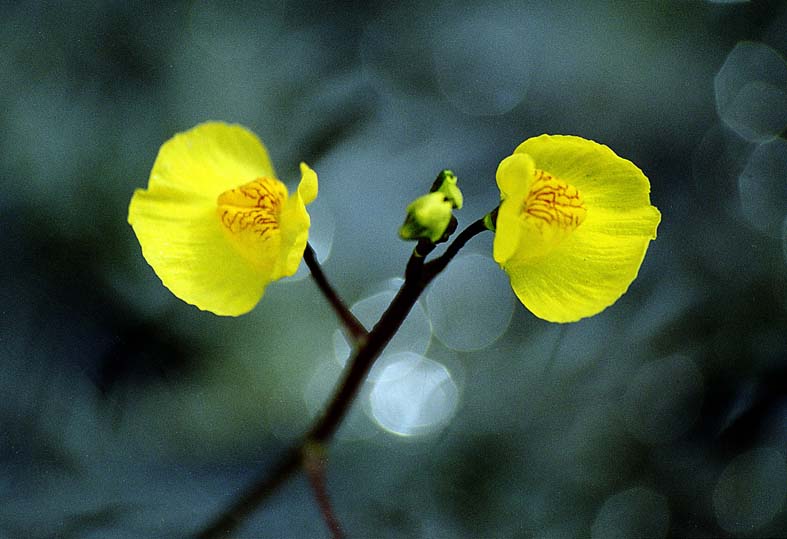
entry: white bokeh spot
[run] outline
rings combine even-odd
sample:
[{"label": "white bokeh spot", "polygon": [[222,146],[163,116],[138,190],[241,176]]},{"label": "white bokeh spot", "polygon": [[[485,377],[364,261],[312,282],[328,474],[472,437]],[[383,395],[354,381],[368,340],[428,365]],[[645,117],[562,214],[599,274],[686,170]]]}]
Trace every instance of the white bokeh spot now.
[{"label": "white bokeh spot", "polygon": [[457,386],[448,370],[440,363],[415,353],[405,352],[381,357],[382,363],[369,397],[370,411],[372,417],[381,428],[388,432],[402,436],[411,436],[428,434],[439,430],[446,425],[454,414],[459,401],[459,392]]}]

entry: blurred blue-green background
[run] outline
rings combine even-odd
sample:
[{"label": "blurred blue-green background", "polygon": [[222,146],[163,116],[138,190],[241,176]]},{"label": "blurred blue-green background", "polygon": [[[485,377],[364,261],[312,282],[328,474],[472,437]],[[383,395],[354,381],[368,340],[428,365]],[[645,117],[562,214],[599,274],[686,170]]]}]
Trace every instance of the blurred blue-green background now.
[{"label": "blurred blue-green background", "polygon": [[[184,536],[205,524],[303,432],[337,379],[347,351],[333,314],[305,272],[271,286],[253,313],[233,320],[203,313],[171,296],[146,264],[125,215],[132,191],[145,186],[157,149],[170,136],[209,119],[243,123],[265,140],[282,180],[294,182],[302,159],[320,176],[320,195],[313,207],[313,240],[331,280],[364,321],[372,321],[399,282],[410,247],[395,236],[408,202],[428,189],[439,169],[453,168],[466,197],[460,227],[496,206],[495,168],[522,140],[545,132],[575,134],[604,143],[645,170],[664,219],[637,278],[621,301],[592,319],[560,327],[538,320],[513,299],[505,275],[491,262],[491,233],[474,239],[427,293],[383,358],[332,447],[327,483],[340,522],[354,538],[787,537],[787,141],[787,6],[782,2],[651,1],[647,2],[516,1],[307,3],[283,2],[0,2],[0,538],[127,538]],[[306,481],[298,477],[283,488],[237,533],[238,538],[328,537]]]}]

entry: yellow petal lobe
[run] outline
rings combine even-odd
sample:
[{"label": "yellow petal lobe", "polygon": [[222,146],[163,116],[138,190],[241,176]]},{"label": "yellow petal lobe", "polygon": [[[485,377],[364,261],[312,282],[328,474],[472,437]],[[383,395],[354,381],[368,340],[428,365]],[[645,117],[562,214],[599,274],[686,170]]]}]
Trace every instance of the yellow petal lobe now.
[{"label": "yellow petal lobe", "polygon": [[535,170],[532,158],[525,154],[516,153],[502,160],[497,169],[496,180],[501,193],[501,202],[498,213],[496,226],[498,230],[502,227],[505,233],[495,233],[493,253],[495,261],[502,265],[508,261],[517,251],[519,245],[522,229],[520,225],[521,215],[521,203],[529,192],[534,176]]},{"label": "yellow petal lobe", "polygon": [[317,197],[318,191],[318,180],[317,175],[306,163],[302,162],[300,164],[300,170],[302,177],[298,187],[298,193],[302,199],[304,204],[308,205]]},{"label": "yellow petal lobe", "polygon": [[316,173],[304,163],[300,163],[300,169],[302,177],[297,189],[293,195],[289,197],[282,210],[281,219],[281,246],[279,250],[279,256],[271,278],[276,279],[293,275],[299,267],[308,239],[308,232],[311,222],[306,206],[316,198],[318,191],[318,178]]},{"label": "yellow petal lobe", "polygon": [[529,155],[521,153],[516,153],[503,159],[499,165],[496,174],[496,180],[501,193],[501,198],[505,198],[510,195],[513,196],[523,193],[527,193],[534,178],[533,173],[535,168],[533,160]]}]

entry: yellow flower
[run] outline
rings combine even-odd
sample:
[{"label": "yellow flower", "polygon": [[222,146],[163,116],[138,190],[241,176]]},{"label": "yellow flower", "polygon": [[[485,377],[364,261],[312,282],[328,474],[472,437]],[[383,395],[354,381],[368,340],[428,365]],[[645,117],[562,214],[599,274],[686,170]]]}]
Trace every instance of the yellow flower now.
[{"label": "yellow flower", "polygon": [[285,185],[277,179],[266,149],[256,136],[244,127],[217,122],[208,122],[176,135],[162,145],[152,169],[147,190],[137,189],[130,202],[128,219],[141,245],[143,255],[167,288],[184,301],[219,315],[237,316],[251,310],[261,298],[268,283],[296,272],[307,242],[310,219],[305,207],[316,198],[318,187],[317,176],[306,164],[300,164],[302,178],[296,192],[289,196]]},{"label": "yellow flower", "polygon": [[522,303],[539,318],[554,322],[572,322],[598,313],[615,302],[628,288],[638,272],[650,241],[655,239],[661,213],[650,203],[648,178],[633,163],[618,156],[606,146],[574,136],[543,135],[527,140],[499,164],[496,177],[502,200],[499,208],[493,250],[494,258],[509,275],[512,288]]}]

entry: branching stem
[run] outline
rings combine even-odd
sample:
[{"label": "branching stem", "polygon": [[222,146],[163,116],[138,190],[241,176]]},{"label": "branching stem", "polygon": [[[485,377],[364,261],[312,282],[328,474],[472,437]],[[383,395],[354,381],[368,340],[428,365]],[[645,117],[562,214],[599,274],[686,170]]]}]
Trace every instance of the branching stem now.
[{"label": "branching stem", "polygon": [[326,463],[327,461],[325,448],[321,445],[313,444],[306,444],[303,449],[303,466],[313,491],[319,508],[325,522],[331,533],[332,539],[344,539],[345,536],[340,524],[333,511],[326,486]]},{"label": "branching stem", "polygon": [[[483,219],[479,219],[463,230],[448,246],[444,254],[425,264],[425,258],[434,249],[434,245],[418,244],[408,262],[403,283],[397,294],[372,330],[368,332],[349,310],[329,284],[322,271],[311,247],[307,245],[304,258],[317,284],[340,318],[356,344],[355,350],[331,399],[325,409],[299,443],[287,451],[277,465],[245,490],[228,509],[196,536],[200,539],[213,539],[227,537],[271,494],[298,469],[310,465],[306,461],[307,447],[326,447],[338,429],[357,395],[370,369],[384,348],[396,333],[426,287],[448,264],[471,238],[487,229]],[[322,508],[327,524],[334,534],[333,524],[340,530],[333,513]]]}]

